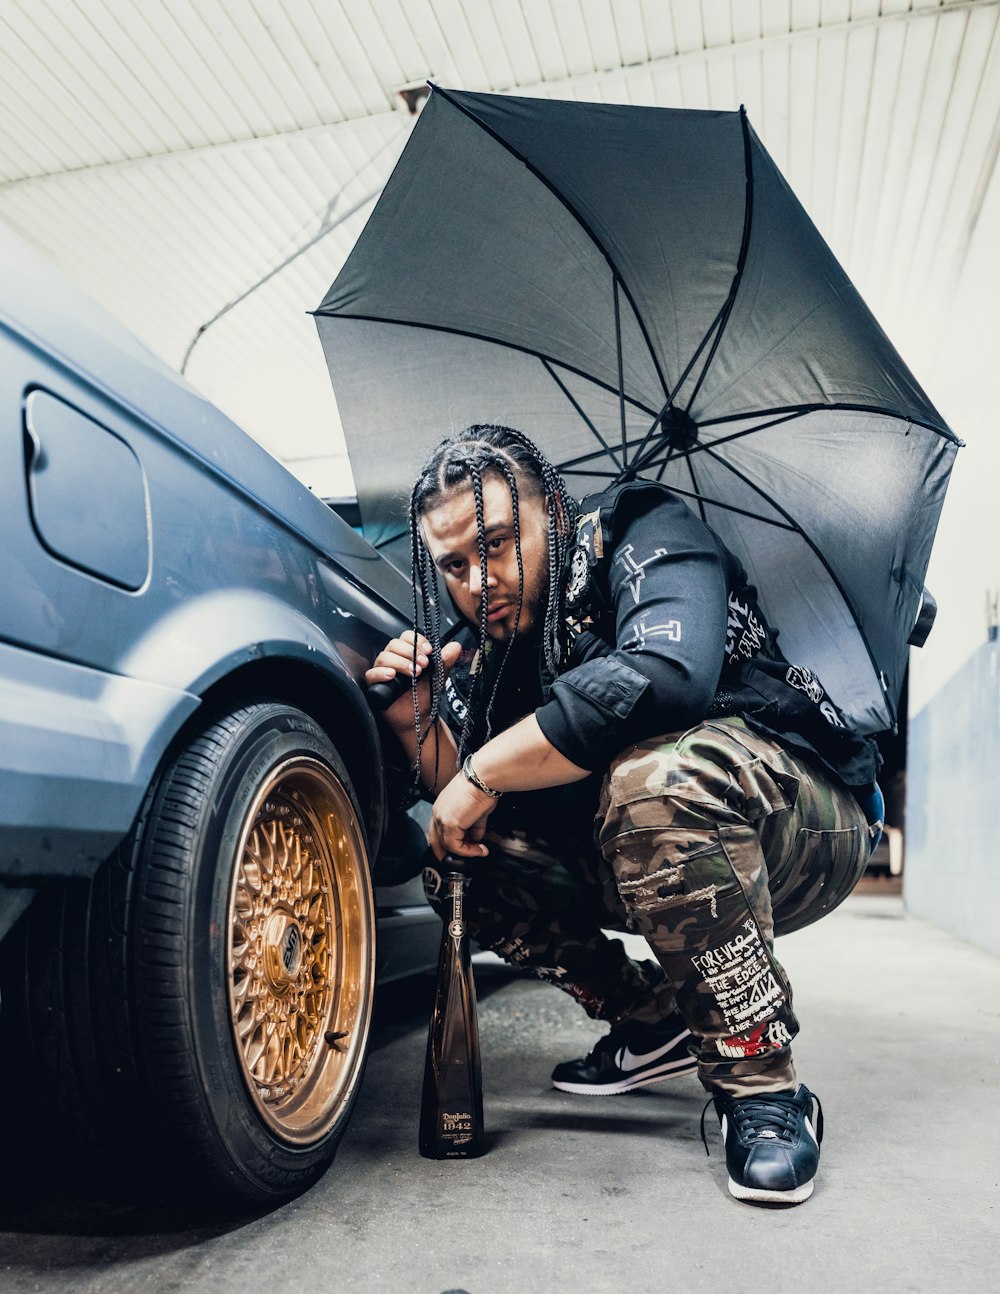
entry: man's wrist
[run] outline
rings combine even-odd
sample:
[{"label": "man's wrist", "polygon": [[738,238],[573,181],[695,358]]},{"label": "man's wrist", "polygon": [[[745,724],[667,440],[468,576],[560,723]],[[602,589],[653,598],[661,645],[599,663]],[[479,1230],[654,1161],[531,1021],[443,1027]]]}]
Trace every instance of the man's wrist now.
[{"label": "man's wrist", "polygon": [[461,767],[461,771],[466,780],[481,792],[489,797],[496,803],[503,793],[495,789],[483,780],[476,771],[472,763],[472,755],[467,755]]}]

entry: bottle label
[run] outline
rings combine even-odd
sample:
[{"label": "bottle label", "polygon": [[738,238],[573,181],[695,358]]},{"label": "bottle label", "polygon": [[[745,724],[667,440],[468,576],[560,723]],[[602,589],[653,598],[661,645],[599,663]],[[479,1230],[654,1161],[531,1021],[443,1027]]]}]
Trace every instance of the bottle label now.
[{"label": "bottle label", "polygon": [[461,939],[466,933],[466,925],[463,918],[463,903],[464,881],[458,876],[450,879],[451,919],[448,925],[448,934],[457,941]]},{"label": "bottle label", "polygon": [[473,1119],[471,1113],[462,1111],[454,1112],[444,1111],[441,1115],[440,1140],[448,1144],[450,1148],[449,1153],[454,1150],[469,1143],[473,1140]]}]

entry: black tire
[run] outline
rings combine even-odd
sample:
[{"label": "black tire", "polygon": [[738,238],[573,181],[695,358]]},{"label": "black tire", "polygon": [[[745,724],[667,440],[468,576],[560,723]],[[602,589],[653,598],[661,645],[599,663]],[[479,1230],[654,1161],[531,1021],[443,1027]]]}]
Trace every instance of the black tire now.
[{"label": "black tire", "polygon": [[261,702],[220,717],[185,747],[152,787],[135,832],[87,888],[71,887],[34,907],[18,936],[31,1037],[48,1041],[33,1056],[42,1084],[42,1105],[58,1122],[62,1149],[70,1139],[88,1166],[130,1167],[158,1194],[171,1183],[185,1194],[253,1208],[278,1204],[308,1187],[327,1169],[347,1125],[364,1067],[373,995],[375,924],[370,875],[361,817],[348,774],[326,735],[306,714],[278,702]]}]

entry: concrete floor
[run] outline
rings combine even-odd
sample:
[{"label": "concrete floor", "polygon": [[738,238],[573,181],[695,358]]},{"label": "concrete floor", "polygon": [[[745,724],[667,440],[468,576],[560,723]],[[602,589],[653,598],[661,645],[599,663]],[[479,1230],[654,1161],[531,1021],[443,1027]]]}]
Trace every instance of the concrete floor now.
[{"label": "concrete floor", "polygon": [[778,950],[792,978],[803,1030],[796,1048],[800,1074],[822,1097],[828,1129],[814,1198],[796,1209],[756,1209],[730,1200],[717,1130],[707,1159],[697,1132],[703,1098],[697,1082],[687,1078],[616,1098],[573,1098],[547,1087],[551,1064],[588,1046],[594,1030],[572,1002],[548,986],[482,972],[480,1013],[490,1154],[465,1164],[424,1162],[415,1150],[428,983],[395,986],[382,995],[376,1043],[358,1108],[334,1168],[314,1190],[282,1210],[235,1227],[205,1224],[144,1210],[57,1199],[0,1220],[0,1290],[92,1294],[187,1291],[284,1294],[308,1289],[468,1294],[710,1290],[944,1292],[997,1290],[1000,1266],[998,1079],[1000,1075],[1000,961],[904,914],[899,898],[871,893],[856,897],[821,925],[781,940]]}]

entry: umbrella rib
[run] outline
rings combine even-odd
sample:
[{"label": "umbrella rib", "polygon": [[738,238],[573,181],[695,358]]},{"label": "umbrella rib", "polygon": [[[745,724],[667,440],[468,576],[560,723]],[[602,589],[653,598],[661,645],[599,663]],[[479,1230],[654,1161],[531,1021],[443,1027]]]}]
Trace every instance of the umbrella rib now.
[{"label": "umbrella rib", "polygon": [[685,411],[689,413],[714,358],[731,314],[744,272],[748,251],[753,212],[753,176],[749,129],[745,108],[742,104],[739,110],[741,128],[743,136],[746,185],[744,228],[735,272],[728,297],[723,307],[713,343],[686,406]]},{"label": "umbrella rib", "polygon": [[672,407],[675,394],[680,390],[713,332],[719,324],[725,304],[716,315],[680,376],[676,387],[666,400],[660,411],[655,417],[637,451],[636,458],[640,457],[668,410]]},{"label": "umbrella rib", "polygon": [[[786,412],[783,417],[720,438],[709,444],[701,441],[683,452],[689,456],[743,437],[793,419],[810,410]],[[661,447],[658,442],[644,459],[639,456],[650,438],[648,430],[639,442],[632,461],[632,471],[637,475],[657,467],[657,456]],[[572,395],[552,371],[552,375],[588,424],[607,453],[614,458],[615,452],[599,433],[573,399]],[[567,460],[557,465],[561,470],[591,461],[601,456],[600,451],[592,450],[587,453]],[[675,452],[671,446],[666,458],[659,465],[660,476]],[[752,414],[742,414],[742,418],[757,416]],[[548,362],[543,361],[548,369]]]},{"label": "umbrella rib", "polygon": [[690,447],[686,452],[689,457],[710,448],[714,449],[750,435],[778,426],[802,416],[799,412],[793,412],[726,436],[722,436],[710,442],[700,442]]},{"label": "umbrella rib", "polygon": [[[675,450],[674,445],[669,445],[667,452],[658,470],[656,480],[662,482],[663,476],[673,457]],[[652,460],[650,460],[650,467],[652,464]]]},{"label": "umbrella rib", "polygon": [[882,686],[883,695],[893,726],[897,718],[894,706],[884,683],[884,675],[876,660],[860,622],[856,609],[841,582],[816,544],[797,522],[769,495],[723,457],[706,448],[710,457],[728,470],[752,490],[759,495],[782,516],[799,535],[827,573],[852,617],[859,636],[864,646],[876,678]]},{"label": "umbrella rib", "polygon": [[707,520],[703,501],[699,486],[695,474],[694,469],[689,456],[685,454],[685,459],[689,474],[691,478],[693,488],[698,501],[699,513],[702,521],[707,524]]},{"label": "umbrella rib", "polygon": [[[733,306],[738,288],[742,278],[748,248],[752,207],[752,179],[745,109],[741,106],[740,113],[744,134],[744,149],[747,180],[747,195],[743,233],[734,276],[728,295],[707,329],[680,376],[676,386],[647,432],[646,441],[653,435],[657,426],[673,404],[674,398],[687,379],[709,341],[713,338],[711,349],[685,408],[685,412],[689,413],[714,357]],[[646,447],[644,442],[639,452]],[[706,422],[698,425],[711,425]]]},{"label": "umbrella rib", "polygon": [[871,413],[907,422],[938,434],[958,447],[964,447],[965,443],[947,427],[909,414],[902,414],[897,410],[856,402],[827,402],[823,401],[784,406],[777,406],[767,409],[740,412],[701,420],[698,427],[715,426],[752,417],[768,416],[774,414],[805,414],[827,410]]},{"label": "umbrella rib", "polygon": [[707,448],[716,448],[753,434],[779,426],[804,416],[802,412],[796,411],[779,416],[749,428],[720,437],[710,442],[701,442],[691,447],[688,453],[699,452]]},{"label": "umbrella rib", "polygon": [[552,378],[588,428],[606,452],[621,467],[615,452],[601,434],[567,386],[563,383],[549,361],[542,358],[541,363]]},{"label": "umbrella rib", "polygon": [[[708,448],[726,444],[744,437],[794,419],[799,414],[791,414],[721,437],[711,442],[699,442],[684,450],[686,457],[701,452]],[[661,447],[655,443],[645,457],[641,457],[641,452],[649,438],[648,432],[633,461],[633,470],[638,474],[656,465],[658,455]],[[661,472],[670,456],[667,460],[661,464]]]},{"label": "umbrella rib", "polygon": [[[461,336],[495,345],[531,356],[541,361],[548,361],[616,396],[622,395],[616,387],[564,361],[556,359],[524,345],[468,330],[410,319],[396,319],[370,314],[354,314],[347,312],[318,309],[309,313],[317,317],[379,323],[441,332],[456,336]],[[631,406],[652,417],[656,416],[655,410],[632,396],[624,395],[624,400]]]},{"label": "umbrella rib", "polygon": [[692,498],[702,503],[749,518],[767,525],[797,533],[797,527],[788,522],[780,521],[757,514],[747,509],[712,498],[699,493],[697,494],[670,483],[667,487],[670,491],[687,498]]},{"label": "umbrella rib", "polygon": [[671,399],[669,398],[659,413],[655,416],[638,447],[633,460],[633,470],[642,471],[641,459],[646,447],[662,420],[671,403]]},{"label": "umbrella rib", "polygon": [[564,476],[570,476],[592,478],[605,478],[609,480],[617,480],[617,473],[609,471],[587,470],[572,468],[558,468],[560,474]]},{"label": "umbrella rib", "polygon": [[716,352],[734,303],[744,270],[748,249],[752,218],[752,202],[753,186],[748,124],[745,109],[741,104],[740,111],[741,130],[743,135],[746,184],[746,196],[743,231],[734,276],[726,299],[713,319],[680,376],[674,391],[669,394],[665,403],[648,430],[637,454],[639,457],[661,421],[673,404],[674,398],[685,382],[711,338],[713,343],[685,408],[688,415]]},{"label": "umbrella rib", "polygon": [[621,446],[623,466],[627,466],[627,434],[624,392],[623,358],[620,313],[619,289],[620,281],[616,270],[613,274],[613,293],[619,397],[621,436]]},{"label": "umbrella rib", "polygon": [[[593,461],[602,457],[607,457],[598,450],[592,450],[584,454],[578,455],[554,464],[560,471]],[[609,446],[607,453],[613,453]]]},{"label": "umbrella rib", "polygon": [[[723,510],[733,512],[767,525],[799,533],[799,528],[789,521],[782,521],[764,516],[738,506],[704,495],[697,489],[693,491],[686,490],[670,482],[667,487],[673,492]],[[612,480],[617,479],[614,473],[595,470],[582,470],[573,468],[559,467],[560,472],[565,476],[575,476],[591,478],[600,477]],[[674,451],[672,446],[660,465],[657,474],[657,480],[662,482],[663,474],[673,459]]]},{"label": "umbrella rib", "polygon": [[609,251],[581,212],[554,185],[534,164],[474,113],[457,101],[447,90],[435,85],[433,89],[455,108],[466,116],[503,148],[526,167],[544,187],[548,189],[578,223],[604,257],[629,302],[665,395],[669,398],[670,387],[665,377],[645,323],[627,286],[621,277]]}]

